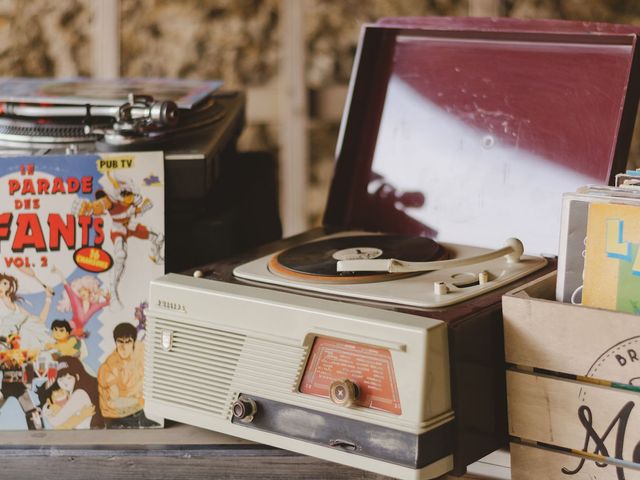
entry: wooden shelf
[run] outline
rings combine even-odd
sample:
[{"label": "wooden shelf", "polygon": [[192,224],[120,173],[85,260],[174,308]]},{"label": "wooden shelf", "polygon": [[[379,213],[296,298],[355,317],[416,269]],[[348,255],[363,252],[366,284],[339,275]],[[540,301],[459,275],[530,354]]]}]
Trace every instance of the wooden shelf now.
[{"label": "wooden shelf", "polygon": [[[0,452],[2,459],[2,478],[10,478],[14,480],[44,478],[62,478],[72,480],[141,479],[170,480],[229,479],[340,479],[382,480],[386,477],[236,438],[182,424],[168,423],[165,429],[141,430],[126,430],[19,432],[4,432]],[[495,457],[470,470],[469,479],[504,478],[505,464],[504,453]],[[493,468],[497,476],[489,476]]]}]

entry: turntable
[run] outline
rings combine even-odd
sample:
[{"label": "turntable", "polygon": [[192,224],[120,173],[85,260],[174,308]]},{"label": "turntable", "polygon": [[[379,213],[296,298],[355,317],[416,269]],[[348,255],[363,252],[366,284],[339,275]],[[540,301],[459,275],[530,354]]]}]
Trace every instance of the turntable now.
[{"label": "turntable", "polygon": [[632,27],[552,21],[518,21],[510,19],[409,18],[385,20],[363,28],[340,134],[336,167],[322,227],[180,275],[172,273],[151,283],[145,385],[146,408],[156,415],[399,478],[434,478],[449,472],[461,475],[469,464],[507,443],[507,430],[501,295],[555,268],[555,259],[538,254],[557,251],[561,193],[588,183],[607,183],[625,166],[638,99],[636,35]]},{"label": "turntable", "polygon": [[545,266],[547,261],[540,257],[523,256],[523,245],[519,240],[512,238],[507,240],[504,248],[493,251],[464,245],[442,244],[425,237],[394,235],[368,235],[361,232],[344,233],[290,247],[275,255],[269,254],[235,268],[233,274],[239,279],[364,300],[415,307],[438,308],[458,303],[511,283]]},{"label": "turntable", "polygon": [[[236,142],[244,127],[245,95],[241,92],[220,90],[221,82],[143,78],[103,80],[86,78],[54,79],[0,78],[0,156],[60,154],[79,152],[106,152],[160,150],[164,153],[166,177],[166,267],[168,271],[179,271],[238,251],[281,236],[277,205],[274,161],[269,154],[236,152]],[[266,228],[252,237],[241,238],[243,230],[257,223]],[[237,202],[242,186],[250,186],[242,196],[242,202]]]},{"label": "turntable", "polygon": [[0,82],[0,148],[6,149],[6,155],[15,155],[17,150],[31,154],[62,153],[69,152],[163,150],[165,155],[169,194],[175,200],[200,198],[208,193],[215,178],[216,157],[223,146],[241,130],[244,120],[244,95],[238,92],[219,92],[221,82],[138,78],[103,80],[82,78],[54,79],[2,78]]}]

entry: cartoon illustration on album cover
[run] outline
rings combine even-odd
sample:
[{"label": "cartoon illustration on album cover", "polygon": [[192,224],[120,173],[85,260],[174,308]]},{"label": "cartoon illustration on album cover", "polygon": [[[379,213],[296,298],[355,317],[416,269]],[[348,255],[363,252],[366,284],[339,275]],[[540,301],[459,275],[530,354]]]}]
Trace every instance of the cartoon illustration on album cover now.
[{"label": "cartoon illustration on album cover", "polygon": [[640,206],[604,203],[589,205],[585,259],[583,305],[640,314]]},{"label": "cartoon illustration on album cover", "polygon": [[149,280],[164,274],[164,216],[163,157],[160,152],[4,158],[0,165],[0,430],[18,430],[155,427],[160,425],[145,416],[142,391],[145,320]]}]

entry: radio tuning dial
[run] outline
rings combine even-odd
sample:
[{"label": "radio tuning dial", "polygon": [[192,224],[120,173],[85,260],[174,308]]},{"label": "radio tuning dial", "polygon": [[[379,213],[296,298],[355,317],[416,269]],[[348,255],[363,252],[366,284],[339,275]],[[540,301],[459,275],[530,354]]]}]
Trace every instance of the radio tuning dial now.
[{"label": "radio tuning dial", "polygon": [[333,381],[329,388],[329,395],[332,402],[340,406],[349,407],[353,405],[359,396],[359,388],[355,383],[347,379]]},{"label": "radio tuning dial", "polygon": [[242,395],[233,403],[232,408],[233,417],[244,423],[248,423],[252,422],[257,412],[257,406],[254,400],[246,396]]}]

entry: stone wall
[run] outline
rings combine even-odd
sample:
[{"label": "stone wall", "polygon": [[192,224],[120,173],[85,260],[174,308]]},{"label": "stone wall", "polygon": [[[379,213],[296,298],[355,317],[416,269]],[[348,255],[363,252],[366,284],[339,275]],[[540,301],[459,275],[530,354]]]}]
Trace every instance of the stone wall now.
[{"label": "stone wall", "polygon": [[90,75],[92,59],[91,54],[91,29],[92,17],[91,0],[2,0],[0,4],[0,75],[13,76],[67,76]]},{"label": "stone wall", "polygon": [[419,0],[345,0],[341,1],[329,0],[305,0],[305,33],[307,45],[307,60],[306,77],[309,87],[316,88],[329,84],[348,83],[361,24],[372,22],[381,17],[398,16],[449,15],[464,15],[467,11],[467,0],[433,0],[429,1]]},{"label": "stone wall", "polygon": [[640,23],[640,3],[636,0],[516,0],[505,0],[503,13],[508,16],[523,18],[551,18],[618,23]]},{"label": "stone wall", "polygon": [[[267,83],[278,74],[278,0],[121,0],[122,74],[195,78],[223,78],[230,86],[249,86]],[[49,75],[90,75],[92,59],[91,38],[92,0],[1,0],[0,7],[0,74],[40,76]],[[468,12],[467,0],[299,0],[305,3],[305,30],[307,46],[307,82],[310,87],[319,87],[331,83],[342,83],[348,81],[360,25],[384,16],[421,15],[464,15]],[[632,0],[504,0],[502,10],[504,15],[525,18],[557,18],[629,23],[640,23],[640,2]]]},{"label": "stone wall", "polygon": [[203,79],[222,78],[228,87],[235,88],[264,84],[276,76],[278,68],[278,0],[121,0],[121,13],[122,75],[127,76],[155,76]]}]

